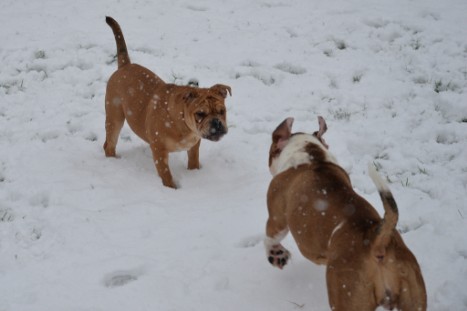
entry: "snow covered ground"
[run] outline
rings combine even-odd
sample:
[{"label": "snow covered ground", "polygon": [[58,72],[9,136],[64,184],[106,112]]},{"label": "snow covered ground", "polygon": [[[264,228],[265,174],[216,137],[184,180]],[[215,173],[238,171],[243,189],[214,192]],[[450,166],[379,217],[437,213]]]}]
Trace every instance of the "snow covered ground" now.
[{"label": "snow covered ground", "polygon": [[[270,267],[261,244],[267,215],[265,203],[266,191],[271,178],[266,163],[271,131],[287,116],[295,117],[295,129],[310,132],[317,129],[316,115],[323,115],[330,127],[325,137],[334,155],[349,173],[356,189],[382,213],[382,205],[366,172],[367,163],[373,160],[387,177],[400,209],[399,230],[421,265],[427,287],[429,310],[467,311],[467,2],[463,0],[403,0],[383,1],[361,0],[214,0],[56,1],[2,0],[0,6],[0,311],[209,310],[329,310],[323,268],[303,259],[290,236],[284,242],[293,253],[293,261],[282,271]],[[229,134],[218,143],[201,142],[201,171],[186,171],[186,153],[171,155],[171,167],[180,190],[164,188],[154,169],[149,148],[125,126],[117,149],[120,159],[108,159],[103,155],[105,82],[116,67],[114,38],[103,17],[111,15],[121,24],[132,60],[153,70],[166,81],[182,83],[196,77],[204,87],[220,82],[232,86],[233,96],[227,99]]]}]

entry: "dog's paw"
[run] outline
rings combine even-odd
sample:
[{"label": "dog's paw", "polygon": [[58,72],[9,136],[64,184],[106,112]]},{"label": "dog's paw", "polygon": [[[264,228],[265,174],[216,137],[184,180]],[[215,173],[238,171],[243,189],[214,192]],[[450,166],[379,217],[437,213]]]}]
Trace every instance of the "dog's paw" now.
[{"label": "dog's paw", "polygon": [[274,245],[269,249],[268,254],[268,261],[274,266],[282,270],[285,265],[286,265],[288,261],[291,256],[290,252],[281,245],[279,243],[278,245]]}]

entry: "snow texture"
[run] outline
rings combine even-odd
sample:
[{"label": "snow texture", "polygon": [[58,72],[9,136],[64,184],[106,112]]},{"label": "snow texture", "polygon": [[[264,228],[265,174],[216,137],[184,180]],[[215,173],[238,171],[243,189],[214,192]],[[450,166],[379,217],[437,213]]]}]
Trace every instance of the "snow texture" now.
[{"label": "snow texture", "polygon": [[[329,310],[323,266],[317,266],[302,257],[290,235],[282,242],[292,253],[292,261],[282,272],[269,266],[262,243],[266,218],[266,191],[271,178],[267,165],[271,132],[285,117],[294,117],[296,131],[312,132],[318,129],[317,116],[322,114],[329,127],[325,137],[338,162],[348,171],[355,187],[382,215],[383,209],[377,191],[367,173],[367,164],[372,161],[390,186],[400,210],[399,231],[419,262],[427,285],[429,310],[467,311],[467,2],[463,0],[427,1],[313,0],[219,0],[57,1],[0,1],[0,209],[0,311],[209,310]],[[201,142],[201,170],[186,171],[187,153],[172,153],[169,163],[180,190],[165,189],[155,171],[149,147],[124,126],[117,149],[118,159],[105,158],[102,148],[104,140],[104,98],[107,79],[116,68],[114,36],[104,20],[108,14],[121,24],[132,61],[146,66],[167,81],[183,84],[196,79],[203,88],[220,82],[232,86],[233,96],[227,99],[229,133],[219,143]]]}]

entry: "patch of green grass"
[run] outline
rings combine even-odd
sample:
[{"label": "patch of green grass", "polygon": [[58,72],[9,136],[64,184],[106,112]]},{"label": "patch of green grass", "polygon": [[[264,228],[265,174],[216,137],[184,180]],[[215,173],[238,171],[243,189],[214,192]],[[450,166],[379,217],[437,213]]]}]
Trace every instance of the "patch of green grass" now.
[{"label": "patch of green grass", "polygon": [[357,74],[353,76],[352,81],[354,83],[358,83],[360,82],[363,75],[361,74]]},{"label": "patch of green grass", "polygon": [[428,174],[425,168],[418,167],[419,173],[424,175],[428,175]]},{"label": "patch of green grass", "polygon": [[349,120],[351,116],[351,112],[345,110],[341,108],[339,108],[335,110],[330,110],[330,113],[333,115],[334,119],[339,120],[344,120],[348,121]]},{"label": "patch of green grass", "polygon": [[409,178],[407,177],[406,179],[401,181],[402,186],[405,187],[409,187],[410,185]]},{"label": "patch of green grass", "polygon": [[434,86],[434,91],[437,93],[449,91],[455,91],[460,87],[455,83],[451,82],[451,81],[446,84],[441,80],[436,80]]},{"label": "patch of green grass", "polygon": [[339,50],[343,50],[347,48],[347,47],[346,43],[342,40],[336,40],[335,42],[336,46]]}]

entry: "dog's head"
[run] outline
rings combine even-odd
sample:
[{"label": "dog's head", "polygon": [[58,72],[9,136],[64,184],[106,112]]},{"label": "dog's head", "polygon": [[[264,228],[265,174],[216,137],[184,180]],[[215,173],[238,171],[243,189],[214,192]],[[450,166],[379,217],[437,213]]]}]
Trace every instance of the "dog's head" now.
[{"label": "dog's head", "polygon": [[231,95],[231,88],[225,85],[217,84],[209,88],[203,88],[189,87],[183,97],[183,101],[186,103],[184,111],[184,116],[186,124],[201,137],[213,141],[219,141],[227,132],[225,100],[228,94]]},{"label": "dog's head", "polygon": [[291,167],[295,167],[301,164],[310,163],[314,160],[335,162],[335,160],[327,150],[329,148],[323,137],[324,133],[328,130],[324,117],[318,116],[319,130],[312,134],[302,133],[292,133],[293,118],[287,118],[276,128],[272,134],[272,142],[269,153],[269,167],[270,171],[273,176]]}]

